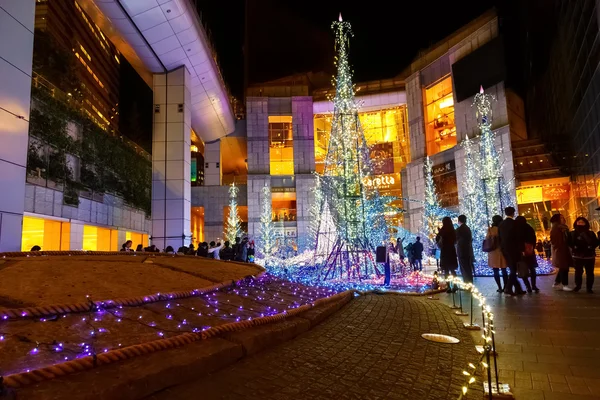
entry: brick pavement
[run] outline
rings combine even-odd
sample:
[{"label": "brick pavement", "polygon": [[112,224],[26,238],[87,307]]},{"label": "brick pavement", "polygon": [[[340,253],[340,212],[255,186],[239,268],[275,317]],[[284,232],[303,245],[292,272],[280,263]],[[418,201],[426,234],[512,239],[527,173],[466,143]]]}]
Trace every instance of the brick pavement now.
[{"label": "brick pavement", "polygon": [[[486,296],[493,310],[495,317],[499,357],[498,359],[501,381],[510,384],[514,391],[517,400],[583,400],[600,399],[600,299],[598,286],[594,294],[553,291],[551,287],[555,276],[538,277],[539,294],[511,297],[496,293],[496,286],[493,278],[476,278],[475,283]],[[451,296],[444,294],[439,296],[442,302],[451,304]],[[569,282],[573,282],[572,274]]]},{"label": "brick pavement", "polygon": [[[477,358],[471,335],[462,328],[460,320],[452,314],[443,303],[422,298],[387,295],[369,295],[358,297],[328,320],[294,340],[247,358],[214,374],[185,385],[174,387],[156,394],[147,400],[178,399],[410,399],[456,399],[463,382],[462,370],[467,363]],[[427,342],[419,336],[426,332],[447,334],[460,338],[462,342],[455,345]],[[479,398],[482,393],[475,393],[472,398]]]}]

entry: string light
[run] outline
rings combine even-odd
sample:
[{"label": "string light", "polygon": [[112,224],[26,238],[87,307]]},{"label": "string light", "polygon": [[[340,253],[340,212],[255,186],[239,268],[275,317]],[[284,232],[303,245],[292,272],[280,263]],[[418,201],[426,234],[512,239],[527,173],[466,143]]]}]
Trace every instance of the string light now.
[{"label": "string light", "polygon": [[[271,275],[266,274],[258,278],[237,281],[233,286],[206,293],[197,292],[193,296],[175,301],[169,301],[169,295],[163,295],[163,300],[158,302],[148,302],[140,307],[103,307],[113,302],[94,302],[99,306],[83,315],[71,313],[64,314],[62,318],[42,318],[28,322],[34,326],[30,336],[35,336],[36,331],[38,322],[63,321],[65,329],[60,329],[60,336],[50,342],[34,341],[27,336],[19,334],[25,321],[3,321],[0,325],[0,352],[3,346],[10,346],[18,351],[23,348],[22,354],[11,359],[4,365],[3,372],[14,373],[23,371],[24,367],[32,369],[63,362],[65,358],[72,359],[95,355],[97,353],[135,344],[140,336],[132,336],[126,333],[133,329],[138,332],[147,340],[170,337],[186,332],[202,332],[214,326],[229,322],[250,320],[263,316],[270,316],[300,307],[306,304],[313,304],[318,299],[331,296],[339,292],[333,288],[323,287],[308,287],[298,283],[284,281]],[[201,306],[206,306],[206,312],[200,313],[196,311]],[[124,338],[130,342],[124,344]]]},{"label": "string light", "polygon": [[423,211],[423,217],[422,228],[423,234],[430,242],[434,242],[437,232],[438,225],[445,216],[453,217],[455,214],[441,206],[436,190],[433,178],[433,165],[429,156],[427,156],[424,161],[424,167],[425,185]]},{"label": "string light", "polygon": [[234,243],[236,237],[240,237],[243,233],[241,226],[241,220],[238,213],[237,201],[237,197],[239,192],[239,188],[233,182],[229,189],[229,212],[226,223],[226,230],[224,234],[226,238],[230,243]]},{"label": "string light", "polygon": [[342,278],[348,280],[358,280],[377,277],[381,274],[374,260],[374,249],[388,239],[387,225],[385,219],[385,205],[376,187],[368,187],[364,183],[373,173],[368,147],[358,115],[358,108],[355,98],[355,90],[348,58],[349,38],[353,36],[350,23],[341,19],[332,23],[335,39],[337,75],[333,80],[336,91],[333,99],[334,107],[331,129],[323,173],[316,181],[316,209],[312,209],[312,213],[318,223],[315,229],[316,239],[313,263],[315,267],[313,273],[322,281]]},{"label": "string light", "polygon": [[264,186],[261,190],[261,211],[260,215],[259,238],[258,242],[260,251],[259,254],[268,257],[272,256],[276,249],[278,241],[281,235],[279,233],[276,229],[273,222],[272,207],[272,199],[271,190],[268,184],[266,182]]}]

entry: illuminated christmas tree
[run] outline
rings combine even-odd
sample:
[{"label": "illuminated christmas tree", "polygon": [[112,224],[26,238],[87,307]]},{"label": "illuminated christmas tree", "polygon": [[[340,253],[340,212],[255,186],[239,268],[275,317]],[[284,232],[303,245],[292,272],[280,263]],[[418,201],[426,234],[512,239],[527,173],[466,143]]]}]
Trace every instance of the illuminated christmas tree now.
[{"label": "illuminated christmas tree", "polygon": [[237,200],[237,196],[239,191],[238,187],[233,183],[229,189],[229,212],[226,223],[226,230],[224,234],[227,240],[234,244],[236,237],[240,237],[243,233],[241,226],[241,221],[238,214]]},{"label": "illuminated christmas tree", "polygon": [[467,135],[465,140],[462,144],[464,151],[464,160],[463,195],[459,211],[467,217],[467,225],[471,228],[473,240],[473,246],[475,261],[478,264],[487,259],[485,254],[481,248],[482,243],[487,233],[488,221],[486,214],[485,207],[482,207],[482,200],[483,186],[481,177],[479,174],[480,159],[476,151],[474,150],[472,142]]},{"label": "illuminated christmas tree", "polygon": [[320,200],[319,226],[315,248],[315,260],[324,260],[319,266],[319,279],[357,279],[370,278],[381,274],[375,263],[374,254],[375,247],[384,243],[388,236],[385,218],[384,202],[380,197],[376,188],[366,188],[364,180],[373,174],[367,143],[359,120],[352,77],[348,60],[348,50],[349,38],[352,34],[350,23],[343,21],[340,14],[339,21],[333,23],[332,28],[336,33],[337,67],[337,75],[334,81],[336,88],[331,130],[323,175],[320,179]]},{"label": "illuminated christmas tree", "polygon": [[424,161],[424,169],[425,185],[423,209],[423,214],[422,231],[424,236],[431,242],[435,241],[435,238],[438,231],[438,227],[442,219],[446,216],[454,217],[454,214],[441,206],[436,190],[433,178],[433,167],[431,159],[427,156]]},{"label": "illuminated christmas tree", "polygon": [[265,186],[262,188],[261,197],[261,207],[259,233],[258,250],[264,257],[272,256],[276,249],[279,237],[280,236],[273,223],[271,191],[269,186],[265,182]]},{"label": "illuminated christmas tree", "polygon": [[479,170],[481,174],[482,184],[482,194],[485,201],[485,210],[488,222],[495,214],[503,215],[504,207],[510,205],[514,206],[515,195],[512,189],[513,181],[505,181],[503,174],[505,165],[500,159],[495,144],[495,133],[491,130],[493,117],[492,112],[492,101],[496,100],[494,96],[486,94],[481,86],[480,93],[475,96],[473,104],[477,108],[476,115],[481,133],[480,136],[480,161]]},{"label": "illuminated christmas tree", "polygon": [[465,165],[463,178],[465,194],[461,206],[461,212],[467,216],[467,223],[473,232],[473,246],[477,273],[482,274],[487,266],[487,257],[481,248],[488,227],[494,215],[503,215],[504,208],[510,205],[515,206],[515,198],[512,181],[506,181],[503,176],[504,164],[500,158],[495,145],[495,133],[491,130],[493,117],[492,112],[492,102],[496,99],[491,95],[485,94],[482,87],[475,97],[472,105],[476,107],[476,115],[480,131],[479,144],[479,152],[475,151],[473,144],[467,136],[462,145],[465,150]]}]

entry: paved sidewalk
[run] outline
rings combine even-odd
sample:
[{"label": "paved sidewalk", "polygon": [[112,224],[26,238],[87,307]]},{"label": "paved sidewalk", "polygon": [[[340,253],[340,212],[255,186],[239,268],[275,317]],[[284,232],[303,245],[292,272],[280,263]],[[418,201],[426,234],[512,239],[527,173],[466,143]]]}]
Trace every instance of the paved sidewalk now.
[{"label": "paved sidewalk", "polygon": [[[223,370],[192,383],[168,389],[151,397],[150,400],[175,399],[412,399],[456,399],[463,383],[462,369],[477,357],[470,334],[462,328],[461,323],[442,302],[421,298],[389,295],[368,295],[355,299],[343,309],[312,330],[292,341],[245,359]],[[460,345],[440,344],[426,341],[419,336],[427,332],[449,334],[461,339]],[[481,398],[480,392],[473,394],[473,398]]]},{"label": "paved sidewalk", "polygon": [[[565,292],[552,290],[553,276],[538,277],[539,294],[535,294],[513,297],[497,293],[494,278],[476,278],[475,283],[486,296],[494,312],[499,356],[500,380],[511,385],[518,400],[573,400],[600,399],[600,299],[598,286],[595,294]],[[439,294],[440,301],[451,304],[451,295]],[[476,311],[477,321],[480,321],[480,312]],[[468,311],[468,300],[465,306]],[[573,282],[572,274],[569,282]]]}]

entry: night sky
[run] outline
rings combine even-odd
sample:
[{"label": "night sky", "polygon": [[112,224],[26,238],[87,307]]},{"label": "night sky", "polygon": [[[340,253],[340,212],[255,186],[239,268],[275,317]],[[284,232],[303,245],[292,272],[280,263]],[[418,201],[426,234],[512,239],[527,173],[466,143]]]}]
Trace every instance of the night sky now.
[{"label": "night sky", "polygon": [[501,17],[501,26],[510,12],[506,11],[511,0],[462,0],[457,2],[432,0],[422,1],[380,1],[360,2],[316,0],[293,1],[269,0],[229,0],[225,8],[222,2],[211,0],[197,0],[198,7],[216,45],[221,66],[226,80],[234,94],[241,97],[244,85],[244,2],[248,7],[248,78],[250,83],[257,83],[279,78],[295,73],[311,71],[333,72],[333,37],[330,27],[333,20],[342,12],[344,20],[351,22],[355,36],[351,42],[350,55],[356,82],[388,78],[398,75],[415,57],[420,49],[424,49],[444,38],[487,10],[496,6]]}]

